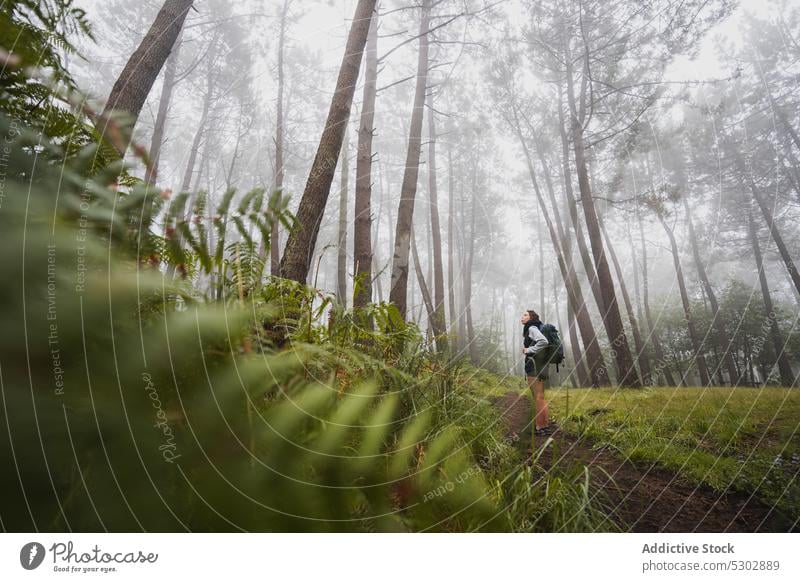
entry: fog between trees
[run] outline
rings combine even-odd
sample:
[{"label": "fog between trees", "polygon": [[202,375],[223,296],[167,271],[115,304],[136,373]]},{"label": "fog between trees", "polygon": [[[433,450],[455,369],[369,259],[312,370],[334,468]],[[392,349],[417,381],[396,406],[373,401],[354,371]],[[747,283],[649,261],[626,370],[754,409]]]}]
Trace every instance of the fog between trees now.
[{"label": "fog between trees", "polygon": [[[281,1],[229,3],[213,0],[132,3],[116,0],[100,3],[85,2],[97,41],[83,38],[67,64],[82,88],[101,103],[136,116],[135,141],[148,147],[155,165],[148,171],[128,149],[133,175],[171,192],[206,193],[212,209],[230,187],[242,193],[258,186],[290,193],[296,228],[272,227],[269,251],[263,243],[254,258],[264,262],[263,276],[278,275],[313,285],[346,307],[387,300],[429,334],[429,348],[468,355],[475,363],[500,371],[520,371],[520,312],[533,308],[562,331],[569,360],[558,381],[575,385],[794,385],[800,366],[798,208],[800,201],[800,7],[790,2],[492,2],[481,0]],[[166,277],[192,277],[200,292],[212,295],[229,272],[193,276],[164,265]],[[230,243],[240,239],[230,224]],[[158,41],[146,45],[148,29]]]}]

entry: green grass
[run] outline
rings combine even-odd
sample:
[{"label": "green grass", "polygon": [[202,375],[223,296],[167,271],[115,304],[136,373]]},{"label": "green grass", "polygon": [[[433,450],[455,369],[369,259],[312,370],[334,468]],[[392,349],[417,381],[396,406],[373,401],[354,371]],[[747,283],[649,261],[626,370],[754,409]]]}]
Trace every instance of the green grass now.
[{"label": "green grass", "polygon": [[800,391],[782,388],[653,388],[641,390],[556,388],[548,392],[552,411],[568,432],[585,437],[598,446],[609,445],[634,462],[653,463],[677,473],[679,479],[692,484],[705,484],[719,491],[732,490],[753,494],[769,505],[774,506],[793,520],[800,518]]}]

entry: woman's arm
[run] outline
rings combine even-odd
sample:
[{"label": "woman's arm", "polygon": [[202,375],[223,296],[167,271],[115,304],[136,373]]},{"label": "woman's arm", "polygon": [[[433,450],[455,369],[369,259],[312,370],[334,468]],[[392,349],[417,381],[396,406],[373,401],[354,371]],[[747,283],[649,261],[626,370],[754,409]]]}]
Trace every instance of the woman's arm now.
[{"label": "woman's arm", "polygon": [[529,355],[534,355],[546,347],[549,343],[547,339],[535,325],[531,325],[528,331],[528,335],[533,341],[532,345],[525,350],[525,353]]}]

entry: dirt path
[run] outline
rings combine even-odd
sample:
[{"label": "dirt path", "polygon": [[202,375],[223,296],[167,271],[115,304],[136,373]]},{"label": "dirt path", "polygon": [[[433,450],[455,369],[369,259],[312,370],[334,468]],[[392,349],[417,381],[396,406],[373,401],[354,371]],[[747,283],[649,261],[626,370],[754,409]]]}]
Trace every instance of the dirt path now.
[{"label": "dirt path", "polygon": [[[558,430],[553,436],[553,443],[540,453],[539,463],[546,469],[569,466],[576,463],[590,467],[594,485],[610,501],[611,513],[623,530],[638,532],[787,532],[793,525],[759,500],[738,492],[721,493],[705,486],[694,486],[681,481],[677,474],[651,465],[635,464],[605,447],[594,448],[593,443]],[[531,432],[531,405],[528,395],[509,392],[493,401],[501,414],[509,436],[529,457]],[[546,439],[540,437],[535,445],[541,446]]]}]

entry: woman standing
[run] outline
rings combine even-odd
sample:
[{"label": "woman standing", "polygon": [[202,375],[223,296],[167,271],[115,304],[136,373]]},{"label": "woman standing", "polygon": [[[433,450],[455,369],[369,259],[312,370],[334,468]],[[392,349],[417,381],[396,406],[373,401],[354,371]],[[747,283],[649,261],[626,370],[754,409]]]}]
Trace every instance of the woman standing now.
[{"label": "woman standing", "polygon": [[528,385],[532,393],[535,409],[535,435],[540,436],[549,434],[553,431],[549,421],[548,410],[548,405],[544,397],[544,383],[548,378],[547,347],[549,343],[547,339],[540,330],[542,323],[537,313],[533,310],[526,310],[520,318],[523,325],[523,354],[525,354],[525,371]]}]

